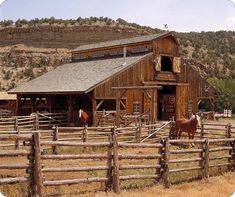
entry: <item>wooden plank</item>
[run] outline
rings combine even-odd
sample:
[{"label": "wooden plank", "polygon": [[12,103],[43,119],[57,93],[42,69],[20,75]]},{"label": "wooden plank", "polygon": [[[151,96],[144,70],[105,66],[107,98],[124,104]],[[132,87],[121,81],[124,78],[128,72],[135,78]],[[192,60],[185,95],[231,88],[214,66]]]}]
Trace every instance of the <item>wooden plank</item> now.
[{"label": "wooden plank", "polygon": [[32,135],[22,135],[14,134],[6,135],[8,134],[4,134],[0,135],[0,140],[4,140],[2,141],[6,140],[4,141],[11,140],[15,140],[13,141],[18,140],[23,140],[32,141]]},{"label": "wooden plank", "polygon": [[44,167],[42,170],[42,172],[74,172],[87,171],[102,170],[108,170],[112,167],[108,166],[89,166],[85,167]]},{"label": "wooden plank", "polygon": [[20,156],[26,156],[32,153],[30,152],[32,151],[26,150],[2,150],[0,151],[0,155],[1,157],[6,156],[7,158],[7,156],[11,157]]},{"label": "wooden plank", "polygon": [[161,168],[161,165],[157,164],[145,164],[141,165],[120,165],[119,169],[122,170],[137,169],[144,169],[157,168]]},{"label": "wooden plank", "polygon": [[20,183],[29,182],[29,178],[23,177],[14,177],[12,178],[0,178],[0,186],[1,184],[5,184]]},{"label": "wooden plank", "polygon": [[41,141],[41,145],[51,145],[66,146],[73,146],[88,147],[106,147],[110,146],[110,143],[108,142],[96,142],[98,143],[94,142],[93,143],[81,142],[74,142],[66,141],[62,142],[56,141]]},{"label": "wooden plank", "polygon": [[101,182],[106,182],[107,180],[107,178],[105,177],[90,177],[92,178],[87,177],[89,178],[77,179],[65,180],[49,181],[45,181],[43,182],[43,186],[50,186],[65,185],[69,185],[83,183]]},{"label": "wooden plank", "polygon": [[193,167],[190,167],[177,169],[173,169],[169,170],[169,173],[181,172],[185,171],[198,170],[203,169],[201,167],[197,166]]},{"label": "wooden plank", "polygon": [[108,156],[104,154],[64,154],[62,155],[42,155],[41,158],[44,159],[60,160],[71,159],[108,159]]},{"label": "wooden plank", "polygon": [[163,146],[163,145],[159,143],[157,144],[150,144],[144,143],[146,144],[142,143],[130,143],[132,144],[123,142],[118,142],[118,146],[121,147],[125,147],[140,148],[162,148]]},{"label": "wooden plank", "polygon": [[120,180],[125,180],[140,179],[157,179],[162,178],[158,175],[129,175],[125,176],[120,176],[120,178],[119,176]]}]

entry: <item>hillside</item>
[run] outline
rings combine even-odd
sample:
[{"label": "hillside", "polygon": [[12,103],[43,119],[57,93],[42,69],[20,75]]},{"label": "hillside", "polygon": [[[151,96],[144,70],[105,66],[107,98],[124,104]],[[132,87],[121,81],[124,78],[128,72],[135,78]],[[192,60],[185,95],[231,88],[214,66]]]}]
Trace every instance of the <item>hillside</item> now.
[{"label": "hillside", "polygon": [[[33,78],[46,72],[65,62],[70,62],[70,50],[78,46],[78,45],[123,38],[162,32],[164,30],[150,28],[133,23],[129,23],[121,19],[114,20],[102,17],[100,18],[92,17],[83,19],[79,17],[77,20],[63,20],[52,18],[48,19],[36,19],[29,21],[23,20],[19,20],[14,23],[11,21],[4,21],[0,22],[0,75],[1,89],[10,89],[18,84]],[[235,79],[235,31],[220,31],[218,32],[204,32],[198,33],[194,32],[186,33],[176,33],[181,46],[181,53],[183,57],[196,61],[203,75],[207,77],[215,77],[221,79]]]}]

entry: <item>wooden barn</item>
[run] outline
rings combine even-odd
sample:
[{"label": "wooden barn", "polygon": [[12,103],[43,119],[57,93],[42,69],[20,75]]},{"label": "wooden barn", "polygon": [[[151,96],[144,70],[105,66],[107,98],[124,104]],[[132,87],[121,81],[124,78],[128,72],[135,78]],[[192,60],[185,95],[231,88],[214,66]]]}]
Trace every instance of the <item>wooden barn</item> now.
[{"label": "wooden barn", "polygon": [[167,32],[167,33],[150,35],[118,40],[104,42],[80,46],[72,51],[72,62],[58,67],[56,69],[17,87],[8,92],[17,94],[17,104],[16,108],[18,115],[23,115],[38,111],[57,112],[68,112],[68,125],[77,125],[78,114],[77,113],[79,107],[90,113],[92,118],[90,124],[96,125],[97,121],[96,115],[98,111],[117,111],[118,117],[120,110],[130,114],[141,114],[150,112],[151,120],[168,120],[173,117],[178,118],[187,117],[192,113],[198,111],[198,103],[204,99],[209,100],[211,104],[211,109],[213,112],[214,95],[214,91],[209,85],[190,64],[181,62],[179,51],[179,44],[173,32]]},{"label": "wooden barn", "polygon": [[16,99],[16,95],[14,94],[9,94],[5,91],[1,91],[0,94],[0,117],[8,116],[16,114],[15,113]]}]

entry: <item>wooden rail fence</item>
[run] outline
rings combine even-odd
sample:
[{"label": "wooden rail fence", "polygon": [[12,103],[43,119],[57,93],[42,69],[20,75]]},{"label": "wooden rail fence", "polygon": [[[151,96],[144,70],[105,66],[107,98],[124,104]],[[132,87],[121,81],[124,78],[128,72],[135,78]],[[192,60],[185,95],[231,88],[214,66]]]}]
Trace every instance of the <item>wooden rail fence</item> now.
[{"label": "wooden rail fence", "polygon": [[65,113],[33,113],[29,116],[16,116],[9,118],[0,118],[0,133],[1,131],[10,130],[14,130],[16,131],[17,129],[22,130],[31,130],[46,129],[51,128],[56,125],[59,126],[67,126],[67,114]]},{"label": "wooden rail fence", "polygon": [[[147,179],[152,179],[156,181],[163,179],[165,187],[168,189],[173,181],[171,174],[195,171],[201,174],[201,178],[207,178],[214,173],[212,169],[226,167],[226,170],[231,170],[235,171],[235,138],[215,139],[176,140],[163,139],[158,143],[151,144],[143,143],[134,143],[118,142],[117,128],[113,128],[109,137],[109,141],[105,142],[87,142],[65,141],[54,141],[41,139],[41,135],[38,131],[30,135],[14,134],[10,134],[0,135],[0,141],[10,140],[15,141],[24,141],[25,150],[0,150],[0,157],[7,157],[24,156],[28,162],[21,164],[12,164],[6,163],[2,159],[0,169],[22,169],[26,170],[25,176],[19,177],[1,175],[0,184],[18,183],[25,182],[29,184],[29,196],[43,196],[43,188],[49,186],[78,184],[83,183],[104,182],[106,189],[112,188],[118,194],[121,189],[121,183],[126,180]],[[101,153],[95,153],[80,151],[76,153],[75,149],[72,154],[64,152],[55,154],[52,152],[43,152],[43,146],[66,147],[74,147],[81,148],[85,150],[90,147],[102,150]],[[96,176],[96,173],[90,173],[89,176],[79,176],[76,178],[60,179],[47,178],[47,174],[54,173],[67,173],[68,175],[72,172],[89,172],[105,171],[101,176]],[[72,160],[86,160],[88,159],[96,161],[101,160],[105,161],[105,165],[96,165],[96,162],[92,162],[93,166],[71,166]],[[50,166],[49,160],[58,160],[67,161],[67,165],[60,166]],[[154,149],[155,154],[144,154],[144,148],[149,152],[149,149]],[[135,160],[135,163],[125,162],[127,160]],[[140,173],[132,170],[145,170]],[[193,142],[195,144],[193,148],[189,147]],[[144,161],[149,161],[152,160],[152,163],[144,163]],[[132,152],[135,148],[139,151]]]}]

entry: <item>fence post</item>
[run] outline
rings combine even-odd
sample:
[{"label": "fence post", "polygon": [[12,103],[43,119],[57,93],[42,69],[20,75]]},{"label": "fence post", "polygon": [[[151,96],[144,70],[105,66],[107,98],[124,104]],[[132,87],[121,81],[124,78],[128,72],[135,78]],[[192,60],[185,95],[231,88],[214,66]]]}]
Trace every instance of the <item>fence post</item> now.
[{"label": "fence post", "polygon": [[171,121],[169,131],[169,138],[172,139],[176,139],[177,137],[175,131],[175,122],[173,121]]},{"label": "fence post", "polygon": [[[53,141],[58,141],[59,136],[58,133],[58,126],[55,126],[53,129]],[[59,153],[58,146],[57,145],[53,145],[52,148],[53,155],[54,154],[58,154]]]},{"label": "fence post", "polygon": [[136,142],[140,143],[141,142],[142,130],[142,123],[140,118],[139,125],[137,126],[136,135]]},{"label": "fence post", "polygon": [[140,126],[136,126],[135,130],[136,132],[135,133],[136,143],[140,143],[141,139],[141,126],[139,125]]},{"label": "fence post", "polygon": [[207,139],[205,139],[204,150],[204,156],[203,161],[204,159],[203,174],[203,178],[207,179],[208,177],[209,179],[209,140]]},{"label": "fence post", "polygon": [[231,138],[231,123],[230,123],[226,125],[226,138]]},{"label": "fence post", "polygon": [[170,188],[169,170],[169,158],[170,154],[169,147],[170,143],[169,145],[169,138],[165,138],[164,143],[164,151],[163,155],[164,161],[163,167],[164,165],[163,174],[164,184],[165,188]]},{"label": "fence post", "polygon": [[200,138],[203,139],[204,139],[204,122],[202,118],[201,123],[201,127]]},{"label": "fence post", "polygon": [[[17,134],[19,134],[18,123],[18,119],[19,118],[15,117],[14,124],[14,130],[15,130]],[[15,140],[15,150],[19,150],[20,146],[20,141],[19,140]]]},{"label": "fence post", "polygon": [[109,143],[110,143],[108,149],[107,156],[108,154],[107,165],[110,168],[107,171],[106,176],[108,180],[107,181],[105,185],[105,189],[106,191],[111,189],[112,183],[112,159],[113,161],[112,154],[112,148],[113,146],[112,135],[111,133],[108,137]]},{"label": "fence post", "polygon": [[[235,170],[235,141],[234,139],[232,144],[234,144],[232,146],[233,150],[231,151],[232,159],[232,167],[234,172]],[[232,154],[233,154],[233,155],[232,156]]]},{"label": "fence post", "polygon": [[103,109],[102,116],[102,125],[100,126],[105,126],[105,113],[106,115],[105,109]]},{"label": "fence post", "polygon": [[[21,141],[17,140],[15,142],[15,150],[19,150],[20,148],[20,142]],[[16,132],[19,136],[20,133],[20,130],[18,126],[17,125]]]},{"label": "fence post", "polygon": [[39,117],[38,113],[39,112],[35,113],[35,128],[33,129],[38,130],[39,128]]},{"label": "fence post", "polygon": [[158,154],[162,156],[158,159],[158,163],[161,167],[156,169],[156,174],[160,176],[158,177],[161,178],[163,177],[162,171],[163,173],[162,168],[164,171],[164,165],[163,154],[164,140],[162,139],[161,139],[160,143],[161,145],[162,143],[163,147],[159,148],[158,149]]},{"label": "fence post", "polygon": [[88,141],[87,128],[87,123],[84,127],[83,132],[83,142],[87,142]]},{"label": "fence post", "polygon": [[14,130],[17,130],[18,126],[18,117],[15,117],[14,126]]},{"label": "fence post", "polygon": [[35,132],[33,135],[34,141],[34,173],[34,178],[33,183],[34,181],[34,186],[35,196],[41,197],[42,195],[42,175],[41,154],[40,136],[40,134],[39,132]]},{"label": "fence post", "polygon": [[119,166],[118,149],[118,144],[116,132],[115,128],[116,127],[112,128],[112,132],[113,148],[113,189],[115,193],[120,193],[120,188],[119,171]]}]

